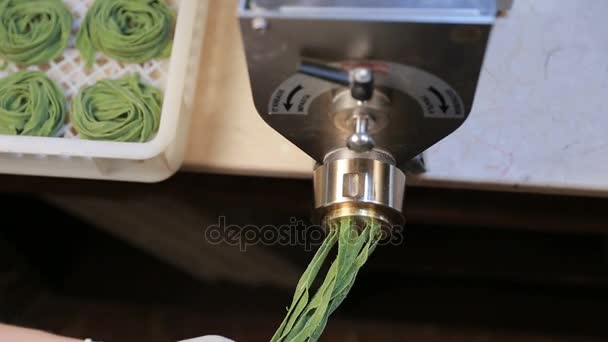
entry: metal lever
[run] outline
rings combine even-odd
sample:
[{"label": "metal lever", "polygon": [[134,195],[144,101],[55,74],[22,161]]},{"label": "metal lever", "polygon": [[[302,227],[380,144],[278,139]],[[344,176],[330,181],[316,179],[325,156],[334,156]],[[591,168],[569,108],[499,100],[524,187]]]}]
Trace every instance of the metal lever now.
[{"label": "metal lever", "polygon": [[351,91],[351,96],[355,99],[363,102],[368,101],[372,98],[374,90],[374,78],[373,71],[368,68],[356,68],[350,71],[325,64],[313,61],[307,59],[302,62],[299,67],[298,72],[307,75],[345,86],[350,87]]},{"label": "metal lever", "polygon": [[303,60],[298,69],[298,72],[307,75],[320,79],[345,86],[350,86],[351,82],[350,76],[348,71],[325,64],[308,59]]}]

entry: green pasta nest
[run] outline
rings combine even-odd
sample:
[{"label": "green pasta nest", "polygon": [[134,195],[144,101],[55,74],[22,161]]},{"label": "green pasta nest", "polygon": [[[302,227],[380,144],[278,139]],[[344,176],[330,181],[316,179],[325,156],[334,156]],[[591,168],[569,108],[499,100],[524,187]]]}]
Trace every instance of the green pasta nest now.
[{"label": "green pasta nest", "polygon": [[0,80],[0,134],[34,136],[54,136],[64,124],[67,110],[66,99],[58,85],[44,74],[36,71],[20,71]]},{"label": "green pasta nest", "polygon": [[158,131],[160,118],[162,99],[161,90],[141,82],[139,74],[125,76],[117,80],[103,80],[89,87],[82,89],[73,100],[72,104],[71,119],[72,125],[79,134],[81,138],[95,140],[102,140],[124,142],[146,142]]},{"label": "green pasta nest", "polygon": [[142,63],[152,59],[168,57],[171,51],[175,16],[163,0],[96,0],[89,9],[76,39],[76,46],[81,53],[88,67],[92,66],[95,60],[96,50],[102,51],[106,56],[121,62],[134,63]]},{"label": "green pasta nest", "polygon": [[72,26],[72,15],[62,0],[0,0],[0,57],[17,64],[28,65],[44,64],[60,56],[68,44]]}]

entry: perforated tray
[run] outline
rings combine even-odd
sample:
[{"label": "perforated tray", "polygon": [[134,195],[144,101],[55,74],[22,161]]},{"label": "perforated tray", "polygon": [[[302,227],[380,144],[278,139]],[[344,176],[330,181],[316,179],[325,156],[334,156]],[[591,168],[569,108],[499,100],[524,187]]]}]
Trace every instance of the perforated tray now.
[{"label": "perforated tray", "polygon": [[[114,60],[107,58],[98,52],[96,62],[92,68],[87,69],[79,51],[74,46],[75,38],[88,9],[95,0],[63,0],[71,10],[73,17],[72,33],[68,47],[59,58],[43,65],[24,68],[10,62],[6,70],[0,71],[0,78],[20,70],[35,70],[44,72],[62,88],[70,104],[72,99],[83,87],[91,85],[100,80],[109,78],[116,79],[128,74],[139,73],[143,81],[164,90],[167,78],[168,60],[154,60],[141,64],[123,64]],[[58,133],[56,137],[79,138],[68,122]],[[166,0],[167,4],[174,10],[178,10],[180,0]]]},{"label": "perforated tray", "polygon": [[141,64],[125,64],[109,59],[99,52],[93,68],[86,68],[78,50],[74,48],[75,37],[88,8],[94,0],[64,0],[72,12],[74,19],[72,36],[68,47],[61,57],[47,64],[22,68],[11,63],[6,70],[0,71],[0,78],[22,69],[43,71],[62,88],[70,102],[82,87],[93,84],[100,80],[110,78],[115,79],[131,73],[139,73],[144,81],[163,90],[164,96],[159,131],[151,141],[144,143],[127,143],[79,139],[68,121],[55,137],[37,137],[0,135],[0,173],[139,181],[152,182],[165,179],[178,170],[183,160],[183,153],[192,105],[201,50],[206,22],[208,0],[165,0],[177,12],[177,17],[171,57],[165,60],[154,60]]}]

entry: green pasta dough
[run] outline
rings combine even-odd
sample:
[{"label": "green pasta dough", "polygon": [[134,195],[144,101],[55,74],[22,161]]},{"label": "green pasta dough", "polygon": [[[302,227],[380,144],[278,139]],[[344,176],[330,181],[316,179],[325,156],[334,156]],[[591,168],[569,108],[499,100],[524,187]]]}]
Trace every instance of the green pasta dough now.
[{"label": "green pasta dough", "polygon": [[158,131],[160,118],[162,99],[161,90],[143,83],[138,74],[126,76],[117,80],[103,80],[92,86],[82,89],[72,101],[71,123],[82,138],[86,139],[125,142],[146,142]]},{"label": "green pasta dough", "polygon": [[134,63],[142,63],[155,58],[164,58],[170,55],[172,44],[173,28],[176,17],[163,0],[96,0],[87,13],[76,39],[76,46],[81,53],[88,67],[92,66],[95,60],[96,50],[101,51],[107,56],[121,62]]},{"label": "green pasta dough", "polygon": [[67,47],[72,27],[72,15],[62,0],[0,0],[0,57],[8,61],[27,66],[46,63],[60,56]]},{"label": "green pasta dough", "polygon": [[[273,337],[271,342],[302,342],[317,341],[320,337],[330,316],[343,301],[348,294],[354,283],[359,270],[364,265],[382,237],[380,224],[374,219],[366,219],[366,225],[360,233],[352,218],[343,218],[336,222],[330,224],[328,228],[328,234],[300,279],[297,285],[291,305],[285,318]],[[314,282],[329,253],[337,243],[338,253],[336,259],[331,265],[321,285],[313,296],[312,287]]]},{"label": "green pasta dough", "polygon": [[0,134],[32,136],[54,136],[63,125],[65,121],[67,109],[65,96],[57,84],[41,72],[33,71],[20,71],[0,80]]}]

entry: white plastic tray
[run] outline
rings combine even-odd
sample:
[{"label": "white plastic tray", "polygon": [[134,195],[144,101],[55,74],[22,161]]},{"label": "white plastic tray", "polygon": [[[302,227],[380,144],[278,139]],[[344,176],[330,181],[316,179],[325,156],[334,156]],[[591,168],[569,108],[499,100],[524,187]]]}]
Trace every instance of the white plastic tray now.
[{"label": "white plastic tray", "polygon": [[[150,182],[162,181],[175,173],[180,167],[183,161],[203,41],[208,4],[208,0],[169,0],[168,3],[178,12],[172,54],[170,59],[162,61],[156,60],[139,65],[125,65],[105,58],[100,54],[94,67],[87,71],[78,51],[73,46],[74,34],[69,47],[60,58],[45,65],[27,68],[31,70],[41,70],[58,83],[70,101],[80,88],[106,78],[118,78],[128,73],[139,72],[144,81],[164,90],[164,98],[158,134],[148,143],[126,143],[78,139],[68,122],[57,137],[37,137],[0,135],[0,173],[61,177]],[[78,30],[82,19],[93,0],[64,0],[71,9],[74,16],[74,32]],[[20,69],[12,64],[6,71],[0,71],[0,78]]]}]

